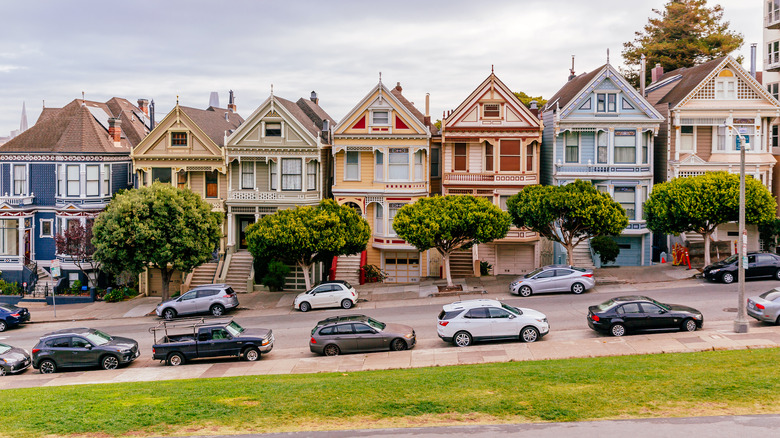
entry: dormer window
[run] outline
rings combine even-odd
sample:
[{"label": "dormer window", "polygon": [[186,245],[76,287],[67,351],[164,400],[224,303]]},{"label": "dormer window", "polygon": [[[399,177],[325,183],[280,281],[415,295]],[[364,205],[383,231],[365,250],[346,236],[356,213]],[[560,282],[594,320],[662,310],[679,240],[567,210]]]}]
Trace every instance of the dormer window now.
[{"label": "dormer window", "polygon": [[617,95],[613,93],[597,93],[597,102],[596,113],[612,113],[616,112],[617,104]]},{"label": "dormer window", "polygon": [[281,123],[265,123],[265,137],[282,137],[282,127]]},{"label": "dormer window", "polygon": [[485,103],[483,107],[483,117],[488,118],[500,118],[500,104],[494,103],[489,104]]},{"label": "dormer window", "polygon": [[372,125],[389,125],[389,111],[373,111],[372,114]]},{"label": "dormer window", "polygon": [[718,75],[715,82],[715,98],[718,100],[732,100],[736,99],[736,78],[733,72],[727,69],[723,69]]},{"label": "dormer window", "polygon": [[171,135],[171,146],[182,146],[186,147],[188,145],[187,138],[187,133],[185,132],[172,132]]}]

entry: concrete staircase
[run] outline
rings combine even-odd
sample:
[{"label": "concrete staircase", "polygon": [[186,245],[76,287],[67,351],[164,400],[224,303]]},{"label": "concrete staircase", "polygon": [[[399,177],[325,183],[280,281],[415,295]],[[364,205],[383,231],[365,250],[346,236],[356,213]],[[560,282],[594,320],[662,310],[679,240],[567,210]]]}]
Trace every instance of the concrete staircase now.
[{"label": "concrete staircase", "polygon": [[344,280],[354,285],[359,284],[359,274],[361,254],[357,254],[355,255],[339,256],[337,262],[335,280]]},{"label": "concrete staircase", "polygon": [[473,256],[472,248],[466,250],[457,250],[450,255],[450,273],[452,278],[474,277]]},{"label": "concrete staircase", "polygon": [[571,265],[582,268],[595,269],[595,264],[594,266],[590,250],[590,245],[589,240],[585,240],[580,243],[574,248],[573,253],[574,262]]},{"label": "concrete staircase", "polygon": [[225,282],[229,285],[238,293],[243,293],[247,292],[247,281],[253,269],[253,257],[248,251],[244,250],[232,254],[229,266],[226,267],[227,271],[225,278]]},{"label": "concrete staircase", "polygon": [[45,297],[47,292],[51,294],[55,285],[54,281],[48,272],[42,267],[38,266],[37,270],[38,278],[35,288],[32,294],[33,298],[41,298]]},{"label": "concrete staircase", "polygon": [[214,277],[219,263],[205,263],[195,269],[192,273],[192,277],[189,286],[191,288],[198,286],[208,284],[212,284],[214,281]]}]

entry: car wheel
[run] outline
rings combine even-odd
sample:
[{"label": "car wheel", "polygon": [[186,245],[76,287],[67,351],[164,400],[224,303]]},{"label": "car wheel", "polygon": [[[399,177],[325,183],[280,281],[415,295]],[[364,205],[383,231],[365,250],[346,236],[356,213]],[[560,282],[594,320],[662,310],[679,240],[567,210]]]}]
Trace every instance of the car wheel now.
[{"label": "car wheel", "polygon": [[539,334],[538,330],[534,327],[529,326],[523,329],[520,334],[520,338],[523,342],[530,343],[537,341],[539,338]]},{"label": "car wheel", "polygon": [[696,322],[692,319],[686,319],[683,323],[683,325],[682,330],[685,331],[692,332],[696,331],[697,327]]},{"label": "car wheel", "polygon": [[223,315],[225,310],[224,306],[223,306],[219,304],[214,304],[216,305],[211,306],[210,311],[212,315],[218,317]]},{"label": "car wheel", "polygon": [[585,287],[582,283],[576,282],[571,287],[571,291],[575,294],[580,294],[584,292],[585,291]]},{"label": "car wheel", "polygon": [[775,273],[774,275],[775,279],[780,281],[780,269],[778,269]]},{"label": "car wheel", "polygon": [[107,370],[113,370],[119,367],[119,361],[117,357],[112,355],[106,355],[101,361],[101,365],[102,369]]},{"label": "car wheel", "polygon": [[336,356],[340,354],[340,350],[338,346],[334,344],[329,344],[325,346],[323,351],[325,356]]},{"label": "car wheel", "polygon": [[616,337],[618,337],[623,336],[626,332],[625,326],[621,324],[614,324],[611,328],[611,334]]},{"label": "car wheel", "polygon": [[258,349],[253,347],[250,348],[248,348],[244,353],[244,359],[251,362],[256,361],[260,358],[260,353]]},{"label": "car wheel", "polygon": [[1,320],[0,321],[0,332],[2,332],[6,330],[7,329],[7,325],[5,321]]},{"label": "car wheel", "polygon": [[39,369],[40,373],[44,374],[48,374],[55,373],[57,369],[57,367],[55,363],[51,360],[46,359],[42,361],[39,365]]},{"label": "car wheel", "polygon": [[733,273],[727,272],[721,276],[722,283],[729,284],[733,283],[734,279]]},{"label": "car wheel", "polygon": [[0,367],[0,376],[5,376],[7,373],[7,371],[5,367]]},{"label": "car wheel", "polygon": [[519,290],[519,295],[523,297],[528,297],[532,295],[532,290],[529,286],[525,285],[523,286],[521,286]]},{"label": "car wheel", "polygon": [[174,352],[169,355],[167,359],[167,364],[171,366],[177,366],[181,365],[185,362],[185,358],[182,354],[178,352]]},{"label": "car wheel", "polygon": [[343,299],[341,303],[341,307],[344,309],[349,309],[353,307],[353,302],[349,299]]},{"label": "car wheel", "polygon": [[311,308],[310,304],[307,302],[301,302],[299,306],[299,310],[302,312],[308,312]]},{"label": "car wheel", "polygon": [[472,344],[472,336],[468,332],[462,331],[455,334],[453,338],[453,342],[455,346],[462,347],[466,347]]},{"label": "car wheel", "polygon": [[163,318],[166,320],[171,320],[175,318],[177,314],[177,313],[174,309],[168,308],[163,311]]},{"label": "car wheel", "polygon": [[402,351],[406,349],[407,347],[406,341],[400,338],[397,338],[392,341],[390,345],[390,349],[393,351]]}]

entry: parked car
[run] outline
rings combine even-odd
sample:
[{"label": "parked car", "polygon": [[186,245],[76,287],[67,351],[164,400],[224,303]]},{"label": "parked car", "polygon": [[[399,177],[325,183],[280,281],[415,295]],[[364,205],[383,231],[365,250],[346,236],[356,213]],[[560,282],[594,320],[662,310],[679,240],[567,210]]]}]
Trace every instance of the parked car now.
[{"label": "parked car", "polygon": [[333,356],[343,353],[379,351],[383,350],[400,351],[413,348],[416,343],[416,333],[412,327],[399,324],[387,324],[363,315],[348,315],[328,318],[317,323],[311,334],[310,345],[310,350],[315,353],[329,356]]},{"label": "parked car", "polygon": [[701,312],[693,308],[681,305],[661,303],[651,298],[644,296],[623,296],[610,299],[598,305],[589,307],[587,321],[590,328],[619,337],[631,331],[669,329],[677,329],[692,332],[703,327],[703,316]]},{"label": "parked car", "polygon": [[760,321],[770,322],[780,326],[780,288],[775,288],[757,296],[748,298],[747,305],[747,314]]},{"label": "parked car", "polygon": [[215,316],[222,316],[226,310],[238,307],[239,303],[236,292],[229,285],[225,284],[209,284],[195,287],[177,298],[172,299],[159,304],[156,309],[156,314],[161,317],[170,320],[178,316],[208,312]]},{"label": "parked car", "polygon": [[21,348],[13,347],[8,344],[0,343],[0,376],[4,376],[10,374],[22,372],[31,366],[31,359],[29,353],[25,350]]},{"label": "parked car", "polygon": [[140,355],[137,342],[129,338],[111,336],[99,330],[88,328],[76,328],[56,331],[42,336],[32,351],[33,368],[39,369],[41,373],[55,373],[59,368],[97,366],[106,370],[115,369],[122,365],[130,363]]},{"label": "parked car", "polygon": [[274,343],[274,336],[271,329],[257,329],[247,330],[231,319],[222,319],[214,320],[198,319],[200,320],[165,321],[149,330],[154,334],[153,358],[159,360],[165,360],[167,365],[178,366],[190,360],[199,358],[232,356],[244,359],[248,361],[257,361],[261,355],[271,351]]},{"label": "parked car", "polygon": [[341,280],[325,281],[311,289],[298,295],[295,300],[293,307],[303,312],[306,312],[313,308],[334,307],[340,307],[344,309],[350,309],[357,303],[358,295],[356,291],[349,282]]},{"label": "parked car", "polygon": [[[780,280],[780,258],[777,254],[757,252],[748,252],[747,257],[748,259],[745,268],[745,279],[758,278],[772,278],[776,280]],[[704,278],[714,281],[720,281],[727,284],[730,284],[738,279],[738,255],[736,254],[723,260],[711,264],[705,267],[703,273]]]},{"label": "parked car", "polygon": [[527,297],[535,293],[548,292],[572,292],[576,294],[580,294],[594,287],[595,283],[592,270],[566,265],[549,265],[538,268],[527,274],[519,278],[510,284],[510,292],[525,297]]},{"label": "parked car", "polygon": [[15,327],[30,320],[30,314],[27,308],[17,306],[9,304],[0,304],[0,333],[11,327]]},{"label": "parked car", "polygon": [[484,299],[478,299],[456,302],[444,306],[438,317],[438,325],[437,332],[439,337],[446,342],[450,342],[459,347],[469,346],[475,341],[510,339],[528,342],[535,342],[549,332],[549,325],[546,317],[543,313],[527,308],[517,308],[496,300]]}]

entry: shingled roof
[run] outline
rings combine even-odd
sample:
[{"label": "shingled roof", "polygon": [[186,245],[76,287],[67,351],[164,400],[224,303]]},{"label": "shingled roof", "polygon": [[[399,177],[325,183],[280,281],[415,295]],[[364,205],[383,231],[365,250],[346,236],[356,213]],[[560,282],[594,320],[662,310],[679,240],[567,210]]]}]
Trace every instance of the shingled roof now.
[{"label": "shingled roof", "polygon": [[564,108],[573,98],[577,96],[582,89],[600,72],[605,68],[606,64],[605,64],[588,73],[584,73],[570,80],[554,95],[549,99],[544,109],[545,111],[551,109],[556,105],[561,108]]},{"label": "shingled roof", "polygon": [[[144,121],[138,118],[134,113],[143,114],[140,110],[125,99],[115,97],[105,103],[77,99],[59,109],[47,108],[37,122],[26,131],[0,147],[0,153],[23,153],[129,154],[130,150],[146,135],[147,131]],[[122,137],[118,145],[114,144],[108,133],[108,129],[94,116],[92,110],[99,114],[105,113],[106,120],[110,117],[119,117],[121,121]]]},{"label": "shingled roof", "polygon": [[221,108],[211,107],[205,110],[182,106],[178,107],[219,147],[224,147],[225,134],[229,135],[245,120],[238,114]]},{"label": "shingled roof", "polygon": [[721,57],[696,66],[677,69],[664,74],[655,83],[650,84],[649,88],[666,80],[680,75],[676,85],[657,102],[650,102],[654,104],[659,103],[666,103],[673,107],[683,99],[707,77],[717,66],[721,64],[726,57]]},{"label": "shingled roof", "polygon": [[[302,124],[315,138],[320,136],[322,130],[324,118],[330,120],[331,126],[335,126],[335,121],[317,104],[309,100],[301,98],[296,103],[277,96],[273,97],[284,106],[286,110]],[[326,142],[326,137],[321,139]]]}]

